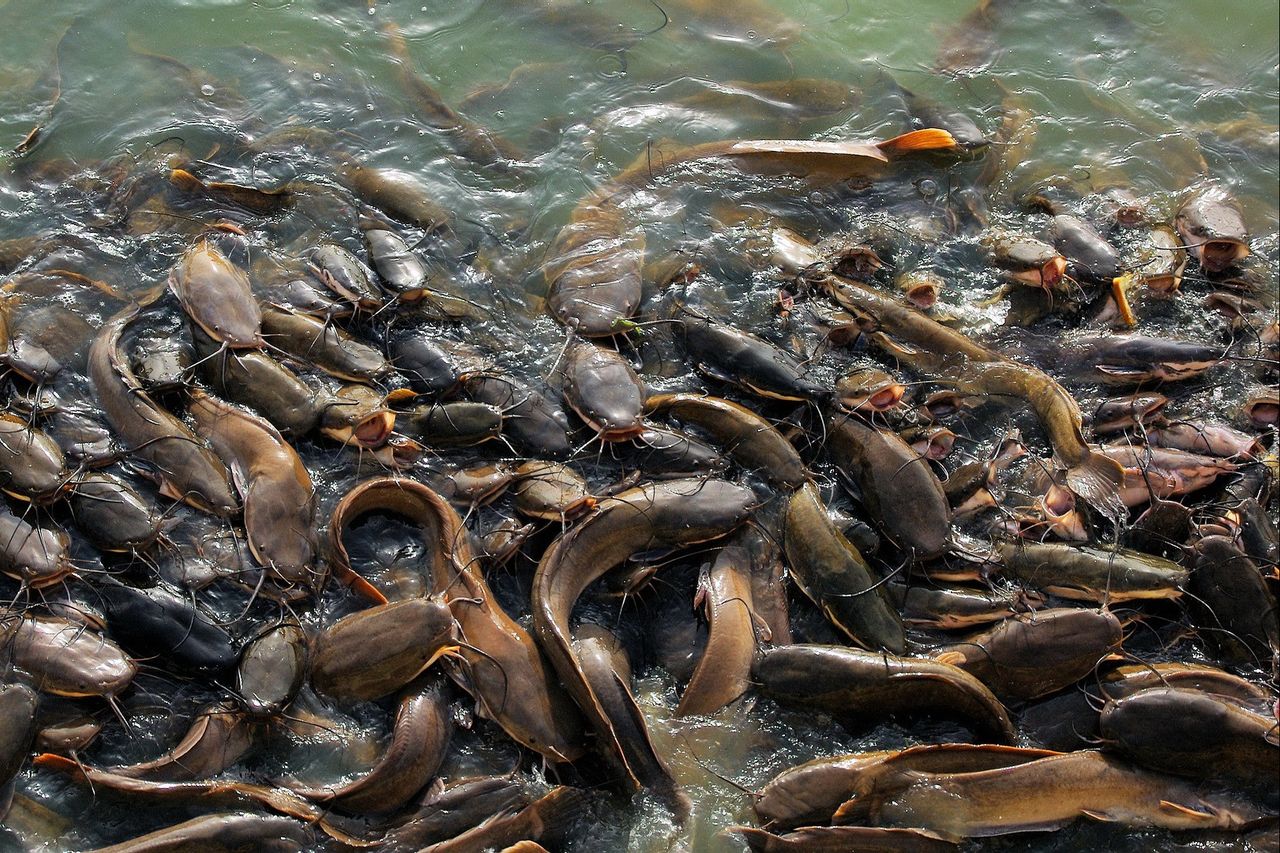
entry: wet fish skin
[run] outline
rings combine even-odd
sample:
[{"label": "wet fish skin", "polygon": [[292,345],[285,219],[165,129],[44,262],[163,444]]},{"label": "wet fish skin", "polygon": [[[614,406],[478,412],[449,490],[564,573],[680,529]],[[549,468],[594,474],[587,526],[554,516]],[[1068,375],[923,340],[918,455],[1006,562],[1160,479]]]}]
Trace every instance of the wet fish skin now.
[{"label": "wet fish skin", "polygon": [[1015,739],[1015,730],[1006,710],[992,692],[972,676],[952,666],[924,658],[902,657],[844,647],[799,644],[762,650],[752,670],[763,692],[778,700],[824,711],[838,718],[850,720],[878,719],[886,713],[933,713],[961,719],[981,736],[1008,743]]},{"label": "wet fish skin", "polygon": [[810,483],[794,492],[788,502],[784,525],[783,544],[791,576],[797,585],[819,608],[830,622],[852,641],[869,649],[886,649],[899,655],[906,649],[906,640],[901,620],[888,595],[856,548],[832,523],[815,486]]},{"label": "wet fish skin", "polygon": [[1124,752],[1140,764],[1154,770],[1200,780],[1225,781],[1244,790],[1266,792],[1280,775],[1280,747],[1272,735],[1276,722],[1274,713],[1259,713],[1227,698],[1203,691],[1161,686],[1142,690],[1111,701],[1102,709],[1099,728],[1109,747]]},{"label": "wet fish skin", "polygon": [[987,684],[997,696],[1007,700],[1026,700],[1049,694],[1076,681],[1091,672],[1100,660],[1120,646],[1123,632],[1119,621],[1111,612],[1071,608],[1052,608],[1025,615],[1012,617],[958,645],[944,646],[933,653],[934,658],[960,667]]},{"label": "wet fish skin", "polygon": [[1019,832],[1057,829],[1083,817],[1116,821],[1132,826],[1154,826],[1172,829],[1242,829],[1262,814],[1258,808],[1234,797],[1203,795],[1184,781],[1134,768],[1096,751],[1080,751],[1043,758],[1011,767],[973,773],[921,774],[905,790],[886,799],[875,811],[876,825],[924,827],[948,837],[987,837]]}]

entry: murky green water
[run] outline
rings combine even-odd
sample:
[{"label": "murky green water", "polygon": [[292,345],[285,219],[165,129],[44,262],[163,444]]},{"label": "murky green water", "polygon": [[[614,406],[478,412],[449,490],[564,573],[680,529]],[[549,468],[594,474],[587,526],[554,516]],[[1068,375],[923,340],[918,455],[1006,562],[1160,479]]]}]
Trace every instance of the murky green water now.
[{"label": "murky green water", "polygon": [[[965,111],[989,134],[1012,105],[1033,112],[1036,135],[1030,153],[992,188],[1006,202],[1038,184],[1080,193],[1120,183],[1169,208],[1187,186],[1208,174],[1239,198],[1258,254],[1273,276],[1280,250],[1280,92],[1277,81],[1280,4],[1271,0],[996,3],[995,49],[986,68],[956,77],[931,72],[940,47],[971,6],[962,0],[870,4],[856,0],[722,3],[687,0],[380,2],[371,8],[355,0],[180,3],[0,0],[0,150],[11,150],[39,123],[43,129],[31,150],[0,167],[0,240],[50,232],[79,234],[94,275],[135,294],[162,280],[187,239],[182,234],[144,234],[132,239],[84,224],[95,212],[88,180],[107,161],[139,162],[176,149],[220,179],[262,184],[331,181],[330,162],[304,146],[253,147],[282,128],[320,128],[342,152],[416,175],[453,213],[485,272],[462,280],[503,316],[475,334],[510,368],[535,377],[548,371],[564,334],[540,309],[545,286],[541,268],[552,240],[579,198],[642,155],[659,156],[672,145],[741,137],[885,138],[906,127],[899,86]],[[849,198],[709,172],[641,198],[633,213],[649,232],[651,257],[674,251],[697,254],[722,277],[704,296],[746,324],[767,323],[777,282],[735,258],[751,239],[719,202],[758,204],[821,231],[835,231],[889,204],[925,209],[973,179],[981,164],[929,165],[880,193]],[[739,849],[718,832],[732,822],[750,822],[749,798],[719,777],[753,789],[784,768],[819,755],[925,741],[947,732],[883,727],[855,738],[831,723],[759,700],[695,721],[672,721],[676,687],[656,668],[640,679],[637,692],[676,775],[694,797],[696,819],[685,842],[693,850]],[[414,65],[451,104],[528,152],[526,162],[510,174],[468,165],[418,114],[396,78],[383,27],[392,22],[404,33]],[[130,836],[128,811],[93,804],[83,792],[28,774],[26,784],[77,823],[67,839],[47,838],[47,849],[80,849]],[[633,810],[605,807],[577,850],[666,850],[672,845],[669,820],[658,805],[638,800]],[[994,842],[990,849],[1172,849],[1179,844],[1230,850],[1232,844],[1089,827],[1041,839]],[[356,233],[355,210],[321,199],[254,235],[264,243],[289,248]],[[821,77],[849,87],[849,103],[814,115],[743,93],[739,84]],[[962,249],[943,260],[955,274],[941,301],[975,330],[991,330],[1001,310],[972,306],[996,285]],[[355,467],[326,448],[304,448],[328,506],[350,481]],[[1230,410],[1250,380],[1242,367],[1215,387],[1194,388],[1182,401],[1186,409]],[[507,747],[477,734],[451,761],[466,771],[507,769],[515,758]],[[1157,315],[1155,329],[1192,338],[1211,328],[1198,305]],[[649,355],[653,387],[689,385],[687,374],[660,377],[661,363]],[[129,761],[128,746],[115,742],[95,758]],[[93,326],[111,311],[84,309]],[[377,716],[351,723],[377,731]]]}]

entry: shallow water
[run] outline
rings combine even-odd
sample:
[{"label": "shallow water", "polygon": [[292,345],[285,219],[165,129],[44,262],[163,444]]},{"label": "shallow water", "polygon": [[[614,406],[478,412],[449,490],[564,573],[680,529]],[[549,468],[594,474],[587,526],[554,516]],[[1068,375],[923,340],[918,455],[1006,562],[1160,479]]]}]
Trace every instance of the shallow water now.
[{"label": "shallow water", "polygon": [[[542,310],[547,251],[578,199],[642,156],[658,162],[673,146],[730,138],[886,139],[908,127],[899,86],[959,109],[990,135],[1010,106],[1034,113],[1035,143],[992,187],[997,221],[1023,220],[1012,201],[1046,185],[1070,197],[1112,185],[1129,186],[1165,213],[1206,174],[1239,199],[1259,261],[1272,286],[1267,310],[1274,312],[1280,219],[1280,3],[1269,0],[996,3],[995,49],[984,67],[949,77],[930,70],[953,28],[971,10],[966,2],[863,3],[856,0],[507,2],[120,2],[0,0],[0,150],[11,150],[38,124],[42,129],[28,153],[0,158],[0,239],[69,234],[68,263],[134,297],[162,282],[197,225],[178,218],[104,223],[98,179],[113,161],[134,168],[175,156],[207,178],[270,186],[288,180],[333,188],[330,159],[304,144],[255,145],[282,128],[324,129],[333,149],[415,176],[455,218],[470,264],[446,256],[427,235],[407,229],[489,314],[466,334],[514,373],[537,379],[552,370],[565,334]],[[922,161],[869,190],[830,190],[699,167],[662,178],[629,211],[648,233],[649,258],[695,257],[711,272],[689,287],[690,297],[777,341],[792,334],[773,315],[778,282],[757,256],[760,230],[740,215],[747,205],[823,235],[858,227],[889,209],[940,221],[947,193],[971,183],[983,164]],[[951,736],[950,728],[884,726],[852,736],[828,720],[753,699],[705,719],[674,720],[675,684],[656,666],[641,674],[636,691],[659,746],[696,803],[687,843],[690,850],[741,850],[719,830],[751,818],[748,790],[800,761],[855,749],[884,749]],[[1004,303],[980,304],[999,287],[970,240],[949,241],[934,260],[948,283],[939,308],[974,334],[1034,358],[1064,379],[1072,373],[1051,351],[1059,329],[1051,323],[1030,333],[1003,330]],[[415,67],[449,103],[528,153],[510,173],[470,165],[418,113],[398,82],[383,26],[393,23],[402,31]],[[160,811],[146,821],[61,779],[27,770],[19,787],[75,824],[61,840],[51,829],[43,850],[86,850],[186,816]],[[87,758],[97,765],[138,760],[181,735],[188,716],[216,692],[151,673],[125,708],[136,729],[157,735],[149,744],[116,729]],[[357,208],[344,194],[315,192],[287,214],[254,224],[248,240],[255,251],[295,252],[325,237],[358,245]],[[578,850],[667,850],[674,844],[668,815],[641,797],[628,808],[605,804],[575,843]],[[997,850],[1233,848],[1234,842],[1088,826],[1045,836],[991,842]],[[1231,417],[1256,378],[1243,362],[1178,390],[1177,411]],[[445,773],[504,772],[521,758],[492,726],[457,737]],[[742,83],[823,78],[849,88],[847,102],[807,111],[745,93]],[[312,752],[275,744],[248,770],[262,774],[355,772],[362,762],[312,743]],[[1145,332],[1219,342],[1220,323],[1199,305],[1204,289],[1179,304],[1150,306]],[[320,490],[322,518],[358,475],[358,459],[329,445],[299,445]],[[120,306],[95,291],[32,295],[29,305],[66,308],[85,325],[67,332],[66,350],[85,349],[94,329]],[[653,389],[702,387],[684,366],[671,366],[661,327],[642,340],[645,377]],[[372,705],[333,725],[368,743],[386,729],[385,714]],[[371,531],[370,566],[414,558],[412,536],[400,550],[384,546],[396,530]],[[1032,431],[1022,415],[970,424],[969,451],[992,445],[1009,420]],[[498,586],[517,610],[530,567],[518,564]],[[178,509],[175,539],[198,539],[193,512]],[[247,599],[236,592],[207,602],[228,619]],[[328,620],[353,604],[333,594],[320,610]],[[828,357],[814,365],[817,377],[833,377],[841,362]],[[617,618],[641,630],[645,602]],[[617,474],[607,463],[587,473],[599,485]],[[1096,388],[1080,385],[1081,409],[1100,397]],[[487,450],[451,456],[447,462],[500,455]]]}]

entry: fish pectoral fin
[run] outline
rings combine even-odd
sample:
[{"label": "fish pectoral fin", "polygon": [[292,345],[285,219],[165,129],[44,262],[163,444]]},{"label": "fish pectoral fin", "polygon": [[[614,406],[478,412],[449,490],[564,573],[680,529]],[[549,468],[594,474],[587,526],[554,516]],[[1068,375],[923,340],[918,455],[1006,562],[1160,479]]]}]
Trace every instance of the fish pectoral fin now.
[{"label": "fish pectoral fin", "polygon": [[735,383],[735,378],[720,368],[710,365],[705,362],[700,361],[694,366],[697,370],[712,379],[730,384]]},{"label": "fish pectoral fin", "polygon": [[1161,800],[1157,810],[1168,815],[1192,819],[1200,822],[1211,823],[1217,818],[1212,812],[1202,811],[1165,800]]},{"label": "fish pectoral fin", "polygon": [[1121,377],[1143,377],[1147,375],[1148,371],[1136,368],[1129,368],[1117,365],[1097,364],[1093,368],[1099,372],[1110,376]]},{"label": "fish pectoral fin", "polygon": [[161,475],[158,480],[158,491],[160,495],[180,502],[184,497],[183,493],[176,489],[172,482],[168,478]]},{"label": "fish pectoral fin", "polygon": [[768,622],[758,613],[753,609],[749,611],[752,624],[757,635],[760,641],[768,643],[772,641],[772,629]]},{"label": "fish pectoral fin", "polygon": [[423,671],[429,668],[437,661],[446,657],[456,657],[465,660],[464,656],[461,655],[462,650],[462,646],[458,645],[447,645],[442,647],[433,654],[423,667]]},{"label": "fish pectoral fin", "polygon": [[933,656],[933,660],[937,662],[953,666],[959,666],[966,662],[967,658],[962,652],[956,651],[947,651]]}]

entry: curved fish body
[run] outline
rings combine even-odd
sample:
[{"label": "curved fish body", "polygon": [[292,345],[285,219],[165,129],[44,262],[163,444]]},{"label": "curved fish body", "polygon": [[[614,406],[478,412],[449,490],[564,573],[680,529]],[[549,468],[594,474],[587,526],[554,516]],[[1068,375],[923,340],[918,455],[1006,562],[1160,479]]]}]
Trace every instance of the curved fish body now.
[{"label": "curved fish body", "polygon": [[263,346],[261,308],[251,289],[248,276],[207,240],[202,240],[189,249],[173,270],[169,279],[169,286],[193,321],[209,336],[230,349],[257,349]]},{"label": "curved fish body", "polygon": [[300,790],[298,792],[315,801],[352,813],[392,812],[404,805],[433,778],[445,757],[453,729],[446,685],[438,681],[429,681],[412,688],[399,700],[388,743],[377,763],[367,772],[349,782],[331,787]]},{"label": "curved fish body", "polygon": [[220,459],[177,418],[152,400],[134,375],[120,346],[122,332],[138,314],[138,307],[130,307],[115,316],[102,327],[90,348],[90,374],[106,417],[133,454],[149,464],[151,472],[159,482],[161,493],[219,516],[229,516],[238,509],[227,470]]},{"label": "curved fish body", "polygon": [[1006,619],[998,625],[959,644],[943,647],[932,655],[935,659],[960,667],[976,677],[1003,699],[1025,700],[1043,696],[1074,683],[1092,671],[1101,660],[1121,645],[1122,631],[1119,620],[1110,612],[1081,609],[1061,608],[1041,610],[1035,613]]},{"label": "curved fish body", "polygon": [[925,129],[878,143],[795,140],[739,140],[696,145],[663,155],[655,162],[651,152],[581,201],[556,239],[553,258],[543,270],[549,285],[547,305],[554,318],[588,338],[625,333],[627,322],[640,303],[645,242],[643,230],[631,225],[625,206],[637,191],[676,166],[707,159],[721,159],[746,172],[767,175],[785,174],[830,181],[878,173],[896,156],[919,150],[955,149],[955,140],[943,130]]},{"label": "curved fish body", "polygon": [[808,480],[808,473],[794,446],[768,421],[741,405],[719,398],[687,393],[654,395],[645,402],[645,414],[670,417],[678,422],[692,425],[710,435],[740,467],[764,477],[774,484],[794,489],[804,485]]},{"label": "curved fish body", "polygon": [[575,603],[591,583],[633,554],[656,547],[685,546],[722,537],[744,522],[756,500],[749,490],[718,479],[683,479],[639,487],[600,501],[591,514],[557,539],[545,553],[535,574],[532,593],[534,622],[541,645],[562,681],[603,743],[626,772],[626,783],[633,788],[641,777],[629,766],[612,723],[586,677],[575,652],[568,622]]},{"label": "curved fish body", "polygon": [[640,786],[657,793],[682,823],[688,816],[692,805],[687,795],[682,792],[666,764],[651,741],[644,719],[630,688],[631,670],[630,663],[616,636],[606,629],[591,623],[583,623],[574,634],[574,650],[588,683],[602,710],[611,722],[614,734],[626,760],[624,773],[633,773]]},{"label": "curved fish body", "polygon": [[1003,705],[982,682],[955,667],[926,659],[915,659],[837,646],[795,645],[763,650],[752,671],[763,692],[782,702],[819,709],[840,719],[858,721],[900,713],[928,713],[959,718],[984,737],[1011,744],[1016,739],[1015,730]]},{"label": "curved fish body", "polygon": [[245,527],[249,547],[256,560],[283,584],[317,588],[315,516],[315,492],[309,475],[297,453],[271,424],[260,418],[201,391],[194,391],[190,410],[200,433],[229,464],[243,502]]},{"label": "curved fish body", "polygon": [[1094,506],[1112,514],[1118,512],[1117,493],[1121,477],[1119,466],[1097,454],[1083,438],[1081,413],[1073,397],[1063,387],[1039,369],[1007,359],[912,308],[886,296],[871,287],[821,271],[821,259],[809,243],[791,232],[780,230],[774,234],[774,262],[792,275],[807,275],[852,314],[866,318],[890,337],[877,334],[873,339],[904,363],[955,383],[969,394],[1013,396],[1026,402],[1035,411],[1058,458],[1067,466],[1066,480],[1072,490]]},{"label": "curved fish body", "polygon": [[156,759],[132,765],[109,768],[109,772],[123,776],[156,781],[188,781],[217,776],[244,756],[253,745],[253,726],[248,716],[241,711],[231,711],[215,706],[199,710],[187,733],[172,750]]},{"label": "curved fish body", "polygon": [[793,580],[839,630],[856,643],[870,649],[886,649],[901,654],[907,647],[902,622],[883,585],[879,583],[857,549],[832,523],[815,486],[811,482],[793,493],[787,507],[784,536],[784,547]]},{"label": "curved fish body", "polygon": [[747,532],[738,534],[722,547],[711,567],[700,579],[694,605],[703,612],[709,627],[707,644],[681,697],[676,713],[680,716],[713,713],[744,695],[751,687],[751,664],[756,655],[756,625],[751,580],[752,541],[739,544],[742,536],[751,537],[755,532],[745,528]]},{"label": "curved fish body", "polygon": [[897,546],[917,559],[930,559],[945,553],[950,546],[952,513],[943,486],[924,457],[892,431],[872,426],[854,417],[840,415],[829,420],[827,445],[830,455],[845,476],[857,483],[862,500],[877,523]]},{"label": "curved fish body", "polygon": [[950,837],[987,837],[1020,832],[1053,830],[1085,817],[1138,826],[1152,826],[1170,829],[1241,829],[1261,814],[1255,806],[1223,796],[1205,795],[1181,780],[1132,767],[1095,751],[1081,751],[1042,758],[1012,767],[969,773],[919,773],[909,786],[880,803],[873,810],[875,825],[922,827]]},{"label": "curved fish body", "polygon": [[407,479],[377,478],[362,483],[346,494],[336,510],[329,528],[333,559],[340,572],[350,572],[350,560],[342,540],[345,526],[366,512],[379,511],[403,515],[418,525],[431,550],[430,583],[435,593],[444,597],[467,645],[456,651],[455,677],[476,699],[481,711],[519,742],[555,761],[573,760],[581,751],[578,718],[561,688],[555,683],[531,637],[498,606],[483,576],[460,516],[446,500],[425,485]]}]

